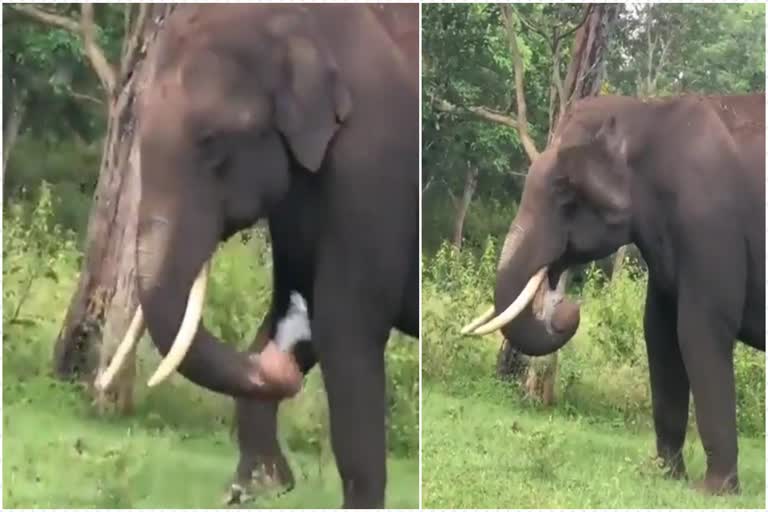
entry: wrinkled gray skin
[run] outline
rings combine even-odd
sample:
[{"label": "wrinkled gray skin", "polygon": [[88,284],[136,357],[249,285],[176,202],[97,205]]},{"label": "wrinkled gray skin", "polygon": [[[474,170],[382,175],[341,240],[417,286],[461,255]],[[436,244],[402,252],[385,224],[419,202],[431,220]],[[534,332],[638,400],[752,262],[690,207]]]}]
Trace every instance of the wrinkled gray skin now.
[{"label": "wrinkled gray skin", "polygon": [[534,272],[548,265],[548,280],[538,293],[556,304],[547,310],[536,301],[501,331],[512,345],[527,355],[544,355],[563,347],[578,327],[578,308],[572,301],[551,290],[568,267],[606,257],[624,244],[635,243],[647,264],[649,277],[644,319],[658,451],[674,477],[686,475],[682,452],[688,416],[689,393],[693,392],[699,432],[707,455],[707,472],[700,488],[715,493],[738,490],[736,421],[733,348],[736,338],[759,350],[765,350],[765,95],[684,97],[645,101],[621,97],[589,98],[576,103],[562,122],[551,146],[533,163],[527,176],[519,211],[508,233],[499,263],[495,293],[496,314],[513,302]]}]

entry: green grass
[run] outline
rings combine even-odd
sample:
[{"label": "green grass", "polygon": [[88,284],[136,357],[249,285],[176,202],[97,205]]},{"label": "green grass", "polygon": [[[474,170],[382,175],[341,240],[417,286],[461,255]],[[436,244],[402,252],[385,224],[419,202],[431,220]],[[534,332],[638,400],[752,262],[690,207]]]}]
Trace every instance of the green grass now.
[{"label": "green grass", "polygon": [[[457,396],[437,385],[425,386],[423,398],[423,506],[427,508],[765,508],[765,440],[740,436],[740,473],[742,492],[741,496],[719,497],[703,496],[689,489],[686,483],[665,479],[653,461],[655,442],[652,430],[630,431],[620,426],[612,427],[602,422],[567,417],[556,411],[538,410],[515,399],[515,392],[489,379],[484,385],[480,383],[470,392]],[[691,478],[700,478],[704,471],[703,451],[696,435],[689,431],[686,447],[686,459]]]},{"label": "green grass", "polygon": [[[97,417],[77,393],[67,385],[41,377],[28,381],[10,383],[20,400],[4,404],[3,455],[4,506],[9,508],[218,508],[222,505],[236,459],[236,449],[225,428],[212,432],[197,432],[165,427],[159,422],[153,427],[146,417],[122,419]],[[259,498],[245,505],[250,508],[337,508],[341,503],[340,481],[332,456],[327,449],[322,455],[288,451],[298,483],[292,492]],[[390,458],[387,506],[399,508],[414,508],[418,506],[418,461]],[[39,401],[28,397],[46,397]]]}]

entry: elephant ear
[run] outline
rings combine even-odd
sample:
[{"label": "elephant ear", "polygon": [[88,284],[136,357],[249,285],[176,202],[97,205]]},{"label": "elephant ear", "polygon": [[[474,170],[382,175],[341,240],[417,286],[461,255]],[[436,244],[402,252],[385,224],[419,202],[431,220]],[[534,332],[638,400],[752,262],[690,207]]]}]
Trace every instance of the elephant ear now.
[{"label": "elephant ear", "polygon": [[352,109],[352,104],[349,91],[339,78],[337,68],[332,59],[306,38],[293,37],[287,40],[285,70],[285,79],[275,92],[275,110],[277,127],[284,136],[294,156],[303,167],[314,172],[320,168],[330,141]]},{"label": "elephant ear", "polygon": [[617,124],[615,117],[611,116],[606,120],[590,142],[558,149],[557,161],[562,170],[562,174],[556,184],[561,189],[565,188],[594,206],[604,214],[607,222],[620,222],[628,212],[630,196],[628,184],[627,141]]}]

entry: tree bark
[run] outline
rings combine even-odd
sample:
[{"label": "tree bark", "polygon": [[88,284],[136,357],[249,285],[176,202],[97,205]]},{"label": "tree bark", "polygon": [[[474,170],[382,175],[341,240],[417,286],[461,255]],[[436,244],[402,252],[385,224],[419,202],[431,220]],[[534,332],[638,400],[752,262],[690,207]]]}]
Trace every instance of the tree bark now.
[{"label": "tree bark", "polygon": [[452,243],[457,250],[461,250],[463,238],[463,230],[466,217],[470,207],[471,201],[477,186],[477,181],[479,172],[478,167],[468,164],[462,197],[457,206],[457,212],[454,227]]},{"label": "tree bark", "polygon": [[[136,226],[140,194],[139,169],[139,155],[136,135],[138,122],[134,108],[151,72],[153,62],[152,53],[147,53],[173,7],[166,4],[153,4],[147,17],[138,17],[143,26],[136,27],[136,34],[140,34],[141,44],[136,44],[132,54],[123,54],[132,61],[132,68],[115,80],[117,87],[108,98],[109,113],[98,182],[89,219],[84,262],[79,281],[54,348],[53,364],[55,374],[61,379],[77,379],[91,386],[96,376],[105,369],[128,326],[138,303],[135,287],[135,258]],[[131,411],[133,403],[133,379],[135,372],[135,360],[131,357],[112,389],[95,397],[99,406],[115,405],[120,412]]]},{"label": "tree bark", "polygon": [[571,57],[563,88],[563,92],[565,96],[565,109],[555,114],[550,127],[550,133],[556,131],[560,118],[569,108],[574,101],[581,98],[598,95],[604,76],[605,57],[609,40],[609,33],[617,16],[617,6],[610,4],[592,4],[585,21],[576,31],[571,52]]},{"label": "tree bark", "polygon": [[18,139],[26,110],[26,105],[23,99],[20,95],[14,95],[9,111],[8,118],[5,122],[3,133],[3,165],[2,170],[4,178],[11,152]]}]

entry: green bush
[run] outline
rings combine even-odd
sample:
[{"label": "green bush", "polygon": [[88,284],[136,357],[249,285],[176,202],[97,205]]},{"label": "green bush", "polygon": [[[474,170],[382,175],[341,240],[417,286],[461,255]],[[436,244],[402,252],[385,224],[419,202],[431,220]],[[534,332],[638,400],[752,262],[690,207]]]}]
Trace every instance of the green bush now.
[{"label": "green bush", "polygon": [[479,345],[488,344],[487,339],[470,339],[461,337],[458,332],[464,324],[470,321],[482,310],[487,307],[492,299],[492,285],[495,272],[497,255],[495,240],[489,236],[481,257],[476,260],[469,251],[459,252],[445,242],[432,258],[422,260],[422,370],[424,379],[442,381],[462,381],[490,372],[488,353],[478,349]]},{"label": "green bush", "polygon": [[611,361],[622,363],[627,362],[633,365],[641,364],[645,357],[643,330],[643,305],[645,300],[647,276],[633,264],[628,262],[620,268],[611,280],[606,279],[606,275],[593,264],[588,268],[582,294],[586,304],[588,316],[592,322],[588,325],[589,337]]},{"label": "green bush", "polygon": [[59,281],[58,274],[62,268],[74,263],[74,233],[62,228],[54,219],[54,203],[50,186],[44,181],[40,187],[37,202],[28,206],[21,202],[15,201],[7,204],[3,220],[3,319],[4,325],[18,322],[26,301],[34,291],[34,287],[40,285],[45,281],[55,284]]}]

